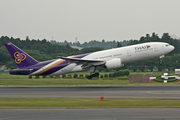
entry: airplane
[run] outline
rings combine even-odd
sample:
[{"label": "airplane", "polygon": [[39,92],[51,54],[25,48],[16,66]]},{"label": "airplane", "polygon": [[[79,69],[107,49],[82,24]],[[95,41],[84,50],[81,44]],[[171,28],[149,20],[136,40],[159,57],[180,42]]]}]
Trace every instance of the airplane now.
[{"label": "airplane", "polygon": [[155,58],[156,57],[162,57],[166,54],[174,50],[174,46],[171,45],[167,43],[161,42],[150,42],[139,44],[128,46],[106,50],[84,54],[76,55],[67,57],[59,56],[59,58],[42,62],[39,62],[19,48],[12,43],[10,41],[9,43],[5,43],[5,45],[10,54],[19,68],[15,69],[9,71],[11,75],[25,75],[46,76],[54,76],[61,75],[69,73],[77,72],[88,71],[91,73],[86,79],[90,79],[99,75],[99,72],[95,73],[95,70],[101,67],[109,69],[113,69],[120,68],[124,66],[124,63],[128,63],[136,61],[138,61]]}]

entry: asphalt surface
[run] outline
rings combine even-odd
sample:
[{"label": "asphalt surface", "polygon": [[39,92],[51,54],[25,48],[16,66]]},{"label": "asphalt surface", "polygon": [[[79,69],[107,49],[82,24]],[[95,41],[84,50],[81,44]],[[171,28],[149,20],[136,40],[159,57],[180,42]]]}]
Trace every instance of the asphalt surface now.
[{"label": "asphalt surface", "polygon": [[130,108],[126,109],[0,109],[0,120],[180,120],[180,109],[170,108],[159,108],[155,109],[151,108],[143,108],[145,109],[137,108]]},{"label": "asphalt surface", "polygon": [[[74,86],[58,87],[60,86],[52,87],[20,87],[0,87],[0,97],[20,97],[24,98],[28,97],[41,98],[100,98],[102,95],[105,98],[138,98],[142,99],[146,98],[153,99],[175,99],[180,100],[180,86]],[[0,109],[0,120],[48,120],[50,119],[55,120],[92,120],[180,120],[180,108],[125,108],[119,109]]]},{"label": "asphalt surface", "polygon": [[104,98],[132,98],[147,99],[145,98],[152,99],[180,99],[180,86],[73,86],[61,87],[57,86],[59,87],[0,87],[0,97],[16,97],[29,98],[27,97],[36,98],[99,98],[104,95]]}]

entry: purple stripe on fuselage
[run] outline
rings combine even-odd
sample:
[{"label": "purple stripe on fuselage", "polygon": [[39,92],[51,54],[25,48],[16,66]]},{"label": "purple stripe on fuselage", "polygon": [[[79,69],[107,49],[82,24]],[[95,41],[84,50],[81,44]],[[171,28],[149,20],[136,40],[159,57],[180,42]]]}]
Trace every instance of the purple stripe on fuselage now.
[{"label": "purple stripe on fuselage", "polygon": [[39,75],[49,75],[67,66],[69,62],[66,61],[64,64],[56,66],[53,68]]},{"label": "purple stripe on fuselage", "polygon": [[72,58],[82,58],[92,53],[86,53],[88,54],[83,54],[77,55],[74,57]]},{"label": "purple stripe on fuselage", "polygon": [[[54,68],[52,68],[41,74],[39,75],[49,75],[55,72],[56,72],[61,69],[69,65],[69,63],[70,62],[67,61],[63,62],[63,63],[53,67]],[[74,58],[82,58],[90,54],[90,53],[86,54],[83,54],[72,57]]]},{"label": "purple stripe on fuselage", "polygon": [[[56,60],[47,60],[49,61],[40,62],[36,64],[31,66],[25,67],[22,69],[33,69],[33,70],[29,72],[26,71],[25,73],[24,71],[22,72],[17,71],[19,72],[16,71],[11,71],[10,74],[21,75],[28,75],[38,70],[44,66],[48,65],[49,64],[54,61]],[[20,70],[20,69],[19,68],[19,70]]]}]

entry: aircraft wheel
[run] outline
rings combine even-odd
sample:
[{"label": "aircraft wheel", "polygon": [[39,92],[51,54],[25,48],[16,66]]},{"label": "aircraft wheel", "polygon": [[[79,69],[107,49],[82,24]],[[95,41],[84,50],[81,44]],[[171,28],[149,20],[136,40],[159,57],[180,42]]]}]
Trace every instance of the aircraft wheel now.
[{"label": "aircraft wheel", "polygon": [[96,75],[94,74],[91,75],[92,77],[96,77]]},{"label": "aircraft wheel", "polygon": [[92,79],[92,76],[88,76],[85,78],[89,79]]},{"label": "aircraft wheel", "polygon": [[100,73],[95,73],[90,76],[94,77],[97,77],[99,74]]},{"label": "aircraft wheel", "polygon": [[95,75],[94,73],[95,77],[100,75],[98,74],[100,73],[95,73]]}]

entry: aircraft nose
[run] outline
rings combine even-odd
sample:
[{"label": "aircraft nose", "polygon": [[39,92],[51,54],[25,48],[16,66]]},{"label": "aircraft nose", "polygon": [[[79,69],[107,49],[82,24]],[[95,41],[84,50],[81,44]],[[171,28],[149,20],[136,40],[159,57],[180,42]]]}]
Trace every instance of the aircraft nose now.
[{"label": "aircraft nose", "polygon": [[173,51],[175,47],[171,45],[170,47],[171,51]]},{"label": "aircraft nose", "polygon": [[175,47],[171,45],[169,46],[168,47],[167,52],[169,52],[173,51]]}]

